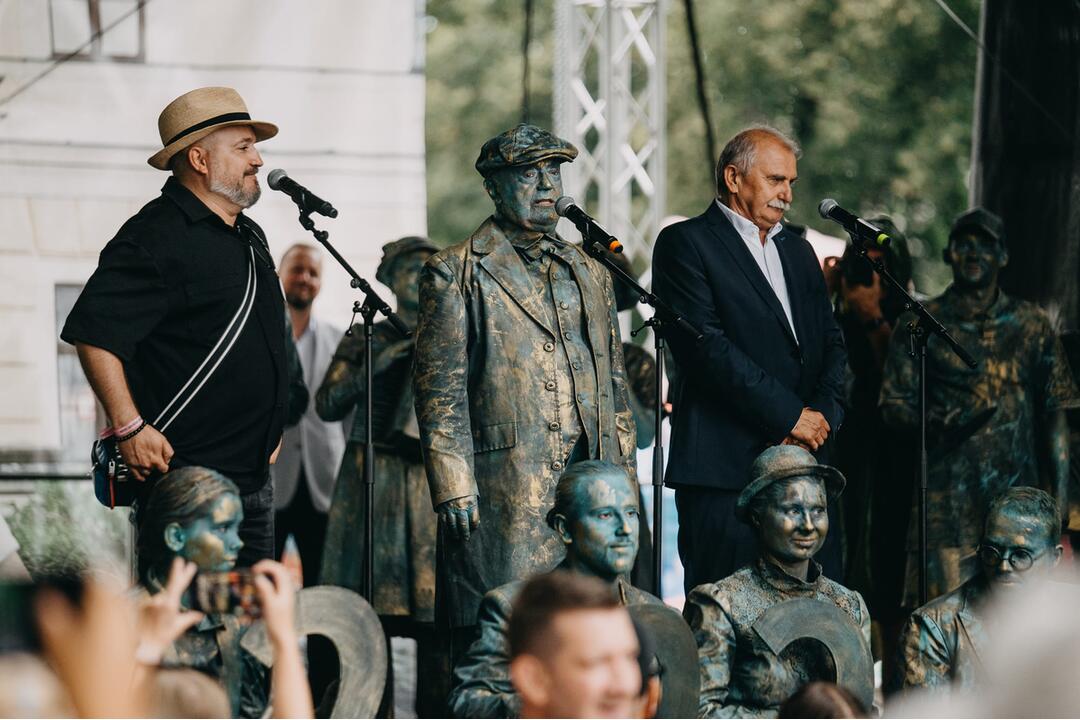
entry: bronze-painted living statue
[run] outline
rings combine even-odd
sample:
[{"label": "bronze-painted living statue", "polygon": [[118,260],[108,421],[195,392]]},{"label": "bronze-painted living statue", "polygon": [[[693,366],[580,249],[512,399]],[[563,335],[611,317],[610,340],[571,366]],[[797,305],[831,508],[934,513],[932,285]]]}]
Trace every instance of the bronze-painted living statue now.
[{"label": "bronze-painted living statue", "polygon": [[559,536],[543,522],[560,475],[569,462],[593,458],[613,461],[635,474],[635,440],[610,275],[581,249],[557,236],[554,203],[562,191],[560,165],[577,157],[576,148],[539,127],[521,125],[485,142],[476,164],[496,211],[468,239],[432,256],[421,273],[415,376],[416,410],[433,505],[439,514],[437,616],[451,626],[452,653],[457,657],[474,640],[481,597],[491,589],[554,567],[565,553]]},{"label": "bronze-painted living statue", "polygon": [[736,515],[753,528],[761,552],[756,562],[719,581],[698,586],[689,595],[683,612],[698,642],[701,676],[700,717],[776,717],[781,703],[811,680],[835,680],[840,671],[829,652],[813,639],[798,639],[776,654],[760,630],[769,613],[786,602],[798,599],[814,601],[805,612],[806,636],[837,638],[868,671],[850,690],[861,698],[872,694],[872,678],[869,672],[870,616],[860,595],[823,576],[813,557],[823,544],[829,528],[827,503],[839,496],[846,482],[838,470],[819,464],[810,452],[793,444],[770,447],[755,459],[751,471],[753,478],[737,499]]},{"label": "bronze-painted living statue", "polygon": [[[414,338],[403,338],[388,320],[373,326],[374,417],[373,435],[376,446],[374,500],[374,607],[389,635],[415,637],[418,644],[418,712],[423,716],[439,716],[446,689],[432,683],[446,675],[430,664],[438,662],[434,645],[435,547],[437,518],[432,508],[417,435],[411,380],[414,350]],[[316,410],[323,420],[342,420],[352,411],[354,419],[330,509],[320,582],[361,592],[363,583],[365,492],[363,481],[365,422],[364,328],[358,323],[341,341],[316,397]],[[418,304],[418,277],[422,265],[438,248],[426,238],[407,236],[385,245],[376,278],[395,293],[398,315],[409,327],[415,327]]]},{"label": "bronze-painted living statue", "polygon": [[990,504],[978,551],[978,560],[981,572],[958,588],[930,602],[912,614],[901,636],[899,648],[902,687],[946,690],[952,685],[968,687],[978,684],[982,665],[980,652],[987,647],[992,631],[984,625],[983,616],[986,602],[997,593],[1011,591],[1027,583],[1043,580],[1062,558],[1063,548],[1059,543],[1061,522],[1060,510],[1054,498],[1042,490],[1028,487],[1016,487],[1008,490]]},{"label": "bronze-painted living statue", "polygon": [[[1061,345],[1046,315],[1034,304],[1009,297],[998,288],[998,277],[1008,258],[1001,219],[980,207],[962,214],[954,223],[944,258],[952,266],[953,285],[926,306],[979,363],[972,371],[943,343],[932,337],[927,349],[928,462],[928,592],[930,599],[955,589],[978,573],[976,550],[989,501],[1011,486],[1024,485],[1044,488],[1063,502],[1068,476],[1068,432],[1064,409],[1076,405],[1077,394]],[[904,315],[890,345],[881,393],[884,422],[898,427],[915,428],[918,422],[918,385],[916,364],[908,355],[909,342]],[[904,606],[918,606],[918,513],[913,511],[908,533],[907,573]]]},{"label": "bronze-painted living statue", "polygon": [[[243,516],[239,490],[233,482],[215,471],[193,465],[171,471],[159,479],[147,494],[137,534],[137,551],[139,582],[151,594],[164,588],[173,559],[178,556],[195,564],[200,572],[223,572],[233,569],[242,545],[238,532]],[[234,715],[260,718],[267,705],[268,676],[264,667],[238,646],[245,628],[233,614],[207,616],[178,640],[164,656],[163,665],[198,669],[220,680],[228,691]]]},{"label": "bronze-painted living statue", "polygon": [[[622,467],[606,461],[589,460],[572,464],[563,474],[557,486],[554,505],[547,515],[547,521],[566,548],[566,556],[557,568],[597,577],[613,585],[623,605],[662,604],[659,599],[630,585],[625,578],[636,558],[640,518],[637,489]],[[520,716],[521,706],[510,679],[508,629],[512,603],[524,581],[514,581],[486,593],[481,604],[479,616],[480,635],[454,669],[454,686],[448,702],[451,715],[460,718],[503,718]]]}]

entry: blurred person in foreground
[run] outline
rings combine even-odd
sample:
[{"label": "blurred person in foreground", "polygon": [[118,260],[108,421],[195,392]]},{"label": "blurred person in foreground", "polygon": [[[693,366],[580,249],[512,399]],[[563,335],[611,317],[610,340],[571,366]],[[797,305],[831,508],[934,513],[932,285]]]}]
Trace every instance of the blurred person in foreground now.
[{"label": "blurred person in foreground", "polygon": [[816,681],[807,684],[781,705],[779,713],[779,718],[866,718],[870,717],[866,709],[850,691],[833,683]]},{"label": "blurred person in foreground", "polygon": [[[734,509],[755,457],[771,444],[798,444],[823,457],[843,418],[842,398],[846,361],[842,335],[834,319],[817,257],[807,241],[785,230],[782,222],[791,205],[800,149],[794,141],[772,127],[754,126],[737,133],[725,146],[716,165],[716,198],[701,215],[665,228],[654,243],[653,290],[705,334],[699,343],[682,332],[669,332],[669,342],[677,364],[671,446],[664,482],[674,488],[679,521],[678,548],[685,571],[685,589],[720,580],[755,558],[759,549],[749,528],[736,520]],[[831,576],[841,577],[840,538],[833,536],[819,557]]]},{"label": "blurred person in foreground", "polygon": [[637,636],[629,615],[611,586],[598,579],[560,570],[539,576],[525,583],[514,602],[509,624],[510,674],[514,688],[521,699],[521,718],[624,718],[633,716],[640,708],[642,684]]},{"label": "blurred person in foreground", "polygon": [[[975,208],[960,215],[953,224],[944,257],[954,273],[951,287],[925,305],[979,364],[973,371],[945,343],[932,337],[927,348],[928,556],[927,597],[936,598],[961,586],[980,572],[977,550],[990,501],[1010,487],[1024,485],[1048,490],[1064,508],[1069,468],[1069,441],[1065,410],[1076,405],[1080,396],[1071,376],[1062,345],[1045,313],[1033,303],[1012,298],[1000,290],[997,278],[1009,260],[1002,220],[984,208]],[[894,332],[887,356],[880,400],[884,421],[891,427],[907,430],[918,428],[918,366],[909,355],[908,332]],[[912,511],[908,533],[904,607],[918,605],[919,544],[918,509]],[[912,318],[906,315],[897,322],[901,328]]]},{"label": "blurred person in foreground", "polygon": [[996,629],[987,625],[984,616],[987,604],[1001,593],[1011,593],[1024,586],[1044,581],[1062,558],[1060,509],[1053,497],[1037,488],[1017,487],[1009,489],[990,504],[978,551],[980,573],[956,589],[930,602],[912,614],[900,639],[901,689],[920,688],[947,690],[953,687],[973,687],[984,681],[981,655]]},{"label": "blurred person in foreground", "polygon": [[[869,654],[870,617],[861,595],[823,576],[821,566],[812,559],[822,546],[829,530],[828,503],[842,493],[845,480],[838,470],[818,463],[809,450],[793,445],[777,445],[765,450],[753,463],[750,482],[739,496],[736,508],[737,517],[752,528],[761,551],[756,561],[722,580],[698,586],[689,594],[683,613],[695,636],[700,656],[701,691],[699,717],[775,717],[782,703],[810,680],[836,680],[835,660],[822,644],[812,639],[814,625],[836,615],[806,614],[807,637],[793,642],[776,655],[755,627],[772,608],[792,599],[807,599],[838,608],[844,617],[837,632]],[[857,688],[872,693],[872,677],[866,677],[867,688]]]},{"label": "blurred person in foreground", "polygon": [[[601,580],[611,588],[620,605],[661,604],[659,599],[630,585],[625,578],[634,564],[638,551],[638,532],[640,513],[636,488],[622,467],[606,461],[590,460],[573,464],[564,472],[556,489],[555,503],[547,515],[547,521],[566,546],[566,556],[556,571],[570,571]],[[516,717],[521,711],[521,700],[514,690],[510,675],[510,651],[508,635],[515,599],[522,591],[523,581],[515,581],[490,591],[482,600],[478,620],[481,634],[454,668],[454,686],[448,702],[451,713],[458,718],[493,717]]]}]

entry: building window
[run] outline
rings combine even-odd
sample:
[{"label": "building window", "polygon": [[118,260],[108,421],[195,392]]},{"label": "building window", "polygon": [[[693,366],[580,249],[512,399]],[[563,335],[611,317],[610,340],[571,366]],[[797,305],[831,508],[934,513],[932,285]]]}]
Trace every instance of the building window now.
[{"label": "building window", "polygon": [[96,60],[104,59],[127,62],[142,62],[145,58],[145,17],[144,0],[49,0],[51,37],[53,57],[66,57],[74,53],[73,59]]},{"label": "building window", "polygon": [[103,412],[100,408],[83,372],[74,346],[59,339],[59,334],[72,308],[82,289],[81,285],[57,284],[55,288],[55,312],[57,347],[57,367],[60,437],[61,449],[58,458],[64,462],[78,462],[87,460],[90,447],[97,436],[98,430],[106,424]]}]

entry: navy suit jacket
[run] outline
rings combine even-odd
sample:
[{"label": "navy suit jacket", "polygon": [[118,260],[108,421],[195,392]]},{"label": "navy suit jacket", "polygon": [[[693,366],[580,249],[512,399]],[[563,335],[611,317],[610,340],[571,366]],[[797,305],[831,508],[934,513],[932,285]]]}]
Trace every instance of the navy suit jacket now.
[{"label": "navy suit jacket", "polygon": [[781,260],[798,340],[793,336],[781,304],[736,229],[714,202],[703,214],[663,229],[655,244],[653,258],[653,290],[705,334],[700,344],[674,330],[667,337],[678,367],[673,388],[673,431],[665,484],[740,489],[748,483],[751,463],[762,450],[783,440],[796,423],[804,406],[822,412],[831,427],[830,439],[837,433],[843,417],[842,400],[847,358],[841,332],[834,319],[822,272],[809,242],[784,230],[774,237]]}]

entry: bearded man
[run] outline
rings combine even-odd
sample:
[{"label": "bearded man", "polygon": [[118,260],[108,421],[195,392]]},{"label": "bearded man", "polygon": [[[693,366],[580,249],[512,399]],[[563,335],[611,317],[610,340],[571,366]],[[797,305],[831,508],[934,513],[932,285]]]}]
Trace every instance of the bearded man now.
[{"label": "bearded man", "polygon": [[[231,478],[239,489],[244,519],[239,531],[244,547],[236,564],[246,567],[273,554],[273,487],[267,470],[282,436],[287,392],[283,300],[278,277],[262,230],[242,213],[259,199],[258,171],[263,162],[254,144],[277,134],[276,125],[252,120],[242,99],[233,88],[197,88],[173,101],[161,113],[158,124],[163,148],[147,161],[153,168],[172,171],[160,194],[126,222],[102,251],[97,268],[86,284],[60,336],[75,345],[86,376],[116,433],[120,454],[138,482],[151,481],[172,468],[195,465],[211,468]],[[147,485],[140,484],[138,494],[145,497]]]}]

